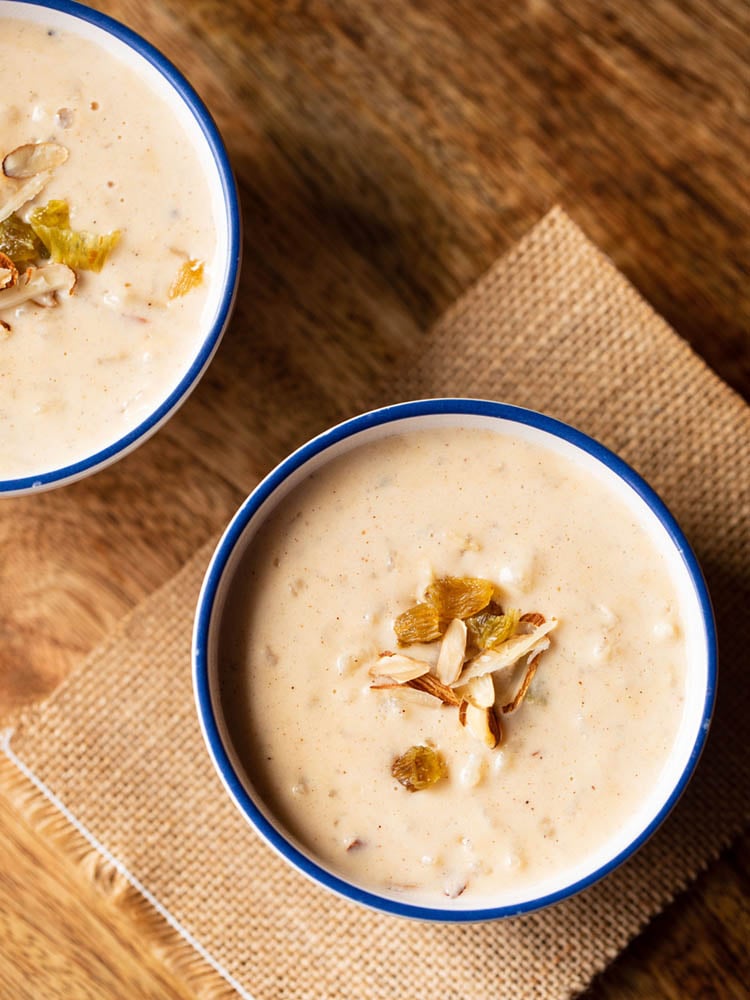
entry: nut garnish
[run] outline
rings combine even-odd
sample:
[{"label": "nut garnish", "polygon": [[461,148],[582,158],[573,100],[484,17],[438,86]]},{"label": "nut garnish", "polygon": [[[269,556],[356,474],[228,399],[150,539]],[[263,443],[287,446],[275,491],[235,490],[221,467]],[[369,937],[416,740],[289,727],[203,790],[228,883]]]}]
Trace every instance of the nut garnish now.
[{"label": "nut garnish", "polygon": [[436,667],[437,677],[445,684],[451,684],[456,681],[462,669],[465,656],[467,635],[467,627],[463,620],[457,618],[452,620],[447,628],[443,637]]},{"label": "nut garnish", "polygon": [[394,682],[369,685],[374,690],[387,690],[387,694],[397,702],[406,706],[412,706],[437,711],[442,708],[442,703],[432,695],[412,687],[410,683],[398,684]]},{"label": "nut garnish", "polygon": [[453,689],[446,685],[434,675],[430,673],[426,673],[422,675],[411,679],[407,683],[408,687],[423,691],[437,698],[445,704],[458,706],[461,700]]},{"label": "nut garnish", "polygon": [[501,726],[493,708],[491,707],[480,708],[468,701],[462,701],[459,720],[479,741],[484,743],[489,749],[493,749],[501,742],[502,736]]},{"label": "nut garnish", "polygon": [[540,612],[532,612],[521,615],[519,622],[530,623],[538,627],[545,624],[546,619]]},{"label": "nut garnish", "polygon": [[39,194],[50,180],[56,167],[66,160],[68,155],[67,149],[55,143],[24,144],[4,156],[0,176],[0,222],[2,222]]},{"label": "nut garnish", "polygon": [[[369,673],[372,678],[389,680],[398,684],[403,684],[428,672],[430,666],[427,662],[397,653],[384,652],[370,668]],[[381,687],[389,685],[377,683],[372,685]]]},{"label": "nut garnish", "polygon": [[529,626],[534,630],[527,634],[512,636],[495,649],[483,653],[468,662],[454,686],[466,684],[471,678],[511,667],[525,655],[532,652],[541,642],[545,636],[557,626],[557,619],[552,619],[539,626]]},{"label": "nut garnish", "polygon": [[456,691],[462,698],[479,708],[487,708],[492,707],[495,703],[495,689],[492,674],[488,673],[471,679],[467,684]]},{"label": "nut garnish", "polygon": [[527,668],[522,683],[514,697],[510,702],[502,706],[502,710],[503,714],[508,714],[514,712],[520,706],[526,695],[537,669],[541,654],[544,650],[549,647],[549,641],[547,638],[544,648],[538,647],[530,654],[527,660]]},{"label": "nut garnish", "polygon": [[47,171],[35,175],[24,180],[8,179],[4,174],[0,174],[0,222],[11,216],[42,191],[51,178],[53,172]]},{"label": "nut garnish", "polygon": [[[27,301],[46,308],[58,305],[57,294],[65,291],[72,295],[77,283],[75,268],[99,271],[120,237],[119,230],[102,236],[70,229],[67,201],[56,200],[32,210],[28,222],[16,213],[39,194],[50,180],[55,170],[68,159],[68,149],[56,142],[24,143],[3,156],[0,174],[0,310],[13,308]],[[54,262],[49,265],[42,263],[51,256]],[[9,330],[8,324],[3,320],[3,329]]]},{"label": "nut garnish", "polygon": [[[435,667],[403,654],[384,652],[370,668],[373,689],[389,688],[404,694],[411,690],[458,709],[458,722],[488,749],[495,749],[503,740],[503,731],[498,711],[508,714],[516,711],[525,699],[543,653],[550,645],[548,634],[559,624],[555,618],[548,620],[539,612],[522,613],[517,608],[504,611],[496,596],[496,587],[491,581],[479,578],[442,577],[434,580],[425,588],[424,599],[396,618],[393,629],[400,644],[442,641]],[[517,674],[523,665],[523,676],[515,694],[501,688],[502,708],[496,709],[495,675],[502,672],[506,685],[518,683]],[[394,777],[398,763],[411,754],[432,748],[414,747],[394,763]]]},{"label": "nut garnish", "polygon": [[0,251],[0,290],[14,287],[18,280],[18,269],[12,260],[5,254]]},{"label": "nut garnish", "polygon": [[42,142],[25,144],[16,148],[4,157],[2,165],[4,175],[9,178],[18,179],[26,179],[44,172],[50,172],[63,163],[68,159],[68,150],[62,145],[52,142]]},{"label": "nut garnish", "polygon": [[29,268],[20,276],[14,286],[0,290],[0,309],[13,308],[31,299],[38,304],[48,306],[56,304],[55,293],[64,292],[72,295],[76,284],[75,271],[63,264],[51,264],[37,268]]}]

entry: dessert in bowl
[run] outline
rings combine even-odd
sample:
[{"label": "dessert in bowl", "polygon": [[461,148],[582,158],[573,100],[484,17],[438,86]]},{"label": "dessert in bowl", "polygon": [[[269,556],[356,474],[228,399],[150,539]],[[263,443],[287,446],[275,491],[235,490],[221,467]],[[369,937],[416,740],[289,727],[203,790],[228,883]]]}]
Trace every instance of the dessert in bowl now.
[{"label": "dessert in bowl", "polygon": [[442,399],[400,404],[354,418],[311,441],[277,467],[241,506],[217,547],[201,590],[193,635],[196,703],[208,750],[229,794],[256,830],[295,867],[333,891],[386,912],[443,922],[491,919],[525,912],[563,899],[603,876],[637,849],[666,816],[690,778],[706,737],[716,690],[716,643],[710,602],[697,562],[677,524],[654,492],[619,458],[575,429],[538,413],[487,401]]},{"label": "dessert in bowl", "polygon": [[0,420],[0,494],[12,495],[65,484],[93,472],[127,453],[154,432],[182,403],[208,366],[228,322],[240,270],[240,225],[236,189],[224,146],[209,113],[183,76],[149,44],[121,24],[76,3],[11,0],[0,9],[0,162]]}]

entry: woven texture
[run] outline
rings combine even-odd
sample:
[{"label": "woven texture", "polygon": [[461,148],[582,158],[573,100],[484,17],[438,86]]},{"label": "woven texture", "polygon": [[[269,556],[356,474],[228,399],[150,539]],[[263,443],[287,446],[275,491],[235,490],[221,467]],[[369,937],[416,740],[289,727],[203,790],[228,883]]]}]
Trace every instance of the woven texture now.
[{"label": "woven texture", "polygon": [[228,801],[205,754],[193,707],[189,672],[192,614],[210,549],[200,551],[174,580],[139,608],[54,698],[22,719],[12,739],[15,754],[256,1000],[336,1000],[567,997],[580,990],[747,823],[750,764],[743,750],[750,687],[746,674],[750,595],[750,410],[708,370],[559,210],[555,210],[466,294],[426,338],[419,359],[372,402],[438,395],[476,395],[535,407],[572,423],[619,452],[661,492],[697,550],[715,602],[722,646],[722,674],[715,726],[695,778],[670,818],[636,857],[598,885],[551,910],[496,924],[450,927],[417,924],[363,911],[326,893],[289,869],[254,835]]}]

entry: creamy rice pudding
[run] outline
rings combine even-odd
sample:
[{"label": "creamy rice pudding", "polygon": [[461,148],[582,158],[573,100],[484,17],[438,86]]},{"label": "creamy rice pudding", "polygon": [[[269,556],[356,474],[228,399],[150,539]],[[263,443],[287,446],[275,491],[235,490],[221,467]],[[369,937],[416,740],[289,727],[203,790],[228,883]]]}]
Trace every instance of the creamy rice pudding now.
[{"label": "creamy rice pudding", "polygon": [[[175,108],[150,83],[148,72],[137,72],[107,48],[75,33],[7,16],[0,22],[0,157],[5,163],[0,181],[0,252],[10,216],[36,242],[36,251],[19,252],[12,241],[4,247],[11,258],[18,252],[16,287],[11,287],[0,257],[0,480],[29,476],[73,463],[116,441],[146,419],[187,373],[215,311],[217,211],[202,158]],[[104,250],[98,259],[71,258],[69,281],[57,251],[80,241],[87,250]],[[67,225],[44,229],[44,210],[63,204],[68,212]],[[25,297],[23,286],[32,267],[39,292]]]},{"label": "creamy rice pudding", "polygon": [[[431,902],[461,898],[461,905],[525,892],[552,874],[578,865],[615,835],[651,791],[674,743],[685,701],[686,631],[680,595],[664,556],[651,534],[602,475],[535,441],[479,428],[444,427],[392,435],[356,447],[324,465],[295,488],[274,509],[236,567],[221,621],[219,660],[222,707],[238,767],[270,812],[314,858],[359,886]],[[393,626],[408,608],[425,603],[431,584],[452,577],[490,580],[495,612],[536,612],[550,624],[529,690],[514,712],[502,713],[527,668],[528,651],[516,666],[493,673],[500,738],[495,745],[458,720],[458,707],[404,683],[382,686],[383,652],[426,662],[435,678],[443,639],[399,646]],[[427,747],[441,756],[440,780],[414,791],[395,777],[394,763],[413,747]],[[480,658],[480,650],[468,648],[464,671]],[[462,684],[444,675],[461,700]],[[517,624],[525,635],[537,626]]]}]

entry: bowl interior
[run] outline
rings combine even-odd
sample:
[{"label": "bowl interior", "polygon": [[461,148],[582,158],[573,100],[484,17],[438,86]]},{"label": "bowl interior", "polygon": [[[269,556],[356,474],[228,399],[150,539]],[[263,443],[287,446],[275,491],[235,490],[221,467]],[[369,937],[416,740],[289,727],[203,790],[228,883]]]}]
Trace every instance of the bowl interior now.
[{"label": "bowl interior", "polygon": [[124,455],[160,427],[184,400],[204,372],[215,352],[230,316],[238,283],[240,258],[240,216],[236,188],[225,148],[211,116],[191,86],[173,65],[145,40],[120,23],[90,8],[64,0],[41,3],[36,0],[7,0],[0,11],[0,19],[9,18],[35,23],[79,37],[95,44],[132,71],[166,103],[171,117],[178,123],[191,144],[209,188],[216,241],[216,274],[211,283],[206,301],[196,324],[205,332],[193,357],[175,372],[168,391],[149,415],[130,431],[96,453],[59,468],[45,470],[37,475],[15,479],[0,480],[0,494],[16,495],[63,485],[99,469]]},{"label": "bowl interior", "polygon": [[[650,835],[673,805],[692,772],[704,740],[712,709],[715,683],[715,639],[709,599],[697,563],[676,523],[657,496],[631,469],[597,443],[566,426],[541,415],[500,404],[471,401],[430,401],[396,406],[348,422],[307,444],[278,467],[245,502],[220,542],[204,583],[195,624],[195,679],[198,708],[210,752],[229,793],[246,816],[281,854],[309,875],[338,892],[365,903],[400,914],[446,920],[481,919],[514,914],[546,905],[585,887],[620,863]],[[676,738],[656,783],[645,791],[639,806],[618,831],[583,861],[529,886],[525,892],[501,893],[480,902],[456,899],[448,911],[429,904],[406,905],[400,895],[385,891],[374,894],[365,887],[348,884],[310,855],[309,851],[283,830],[255,789],[251,778],[235,751],[221,705],[219,641],[225,604],[240,562],[271,511],[299,482],[332,458],[386,435],[444,426],[476,427],[533,441],[568,457],[589,475],[605,481],[639,519],[676,582],[685,625],[688,654],[685,703]]]}]

